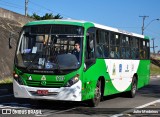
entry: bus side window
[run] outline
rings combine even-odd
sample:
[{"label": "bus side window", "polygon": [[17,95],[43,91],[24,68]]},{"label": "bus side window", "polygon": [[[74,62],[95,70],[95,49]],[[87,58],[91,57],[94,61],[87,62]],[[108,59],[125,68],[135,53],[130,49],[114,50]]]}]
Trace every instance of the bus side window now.
[{"label": "bus side window", "polygon": [[149,59],[150,59],[150,49],[149,40],[146,40],[146,58]]},{"label": "bus side window", "polygon": [[104,50],[104,57],[107,58],[109,57],[109,32],[107,31],[105,31],[105,45],[103,46]]},{"label": "bus side window", "polygon": [[85,62],[86,68],[88,68],[95,63],[95,44],[94,46],[95,41],[94,43],[95,38],[95,34],[94,30],[95,32],[94,28],[90,28],[90,30],[89,28],[87,32],[86,43],[85,58]]},{"label": "bus side window", "polygon": [[95,41],[96,45],[95,43],[96,47],[95,50],[96,48],[95,52],[96,50],[96,57],[99,58],[108,58],[109,56],[109,33],[110,32],[106,31],[100,29],[97,29],[96,32],[96,43]]},{"label": "bus side window", "polygon": [[133,38],[133,43],[134,44],[130,45],[134,47],[135,57],[134,55],[135,59],[139,59],[139,38]]},{"label": "bus side window", "polygon": [[145,53],[146,49],[146,43],[144,39],[140,39],[140,52],[139,50],[140,54],[140,59],[146,59],[146,51]]},{"label": "bus side window", "polygon": [[105,39],[105,34],[103,30],[97,29],[96,32],[96,57],[101,58],[103,58],[103,46],[105,42],[104,43]]},{"label": "bus side window", "polygon": [[111,36],[110,41],[110,58],[115,59],[120,59],[121,55],[120,48],[120,34],[112,32],[110,38]]},{"label": "bus side window", "polygon": [[88,55],[88,59],[96,58],[94,56],[94,44],[93,40],[90,40],[89,38],[87,45],[87,49],[88,47],[87,51]]},{"label": "bus side window", "polygon": [[122,59],[125,59],[125,48],[123,46],[121,49],[121,55]]}]

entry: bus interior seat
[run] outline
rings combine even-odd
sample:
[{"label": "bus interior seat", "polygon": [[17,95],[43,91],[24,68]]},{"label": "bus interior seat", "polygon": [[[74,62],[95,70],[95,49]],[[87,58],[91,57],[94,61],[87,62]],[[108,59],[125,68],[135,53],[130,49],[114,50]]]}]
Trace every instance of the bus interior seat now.
[{"label": "bus interior seat", "polygon": [[97,56],[99,57],[103,57],[103,52],[101,47],[99,46],[97,46]]},{"label": "bus interior seat", "polygon": [[115,57],[115,52],[113,51],[110,52],[110,57],[113,58]]},{"label": "bus interior seat", "polygon": [[120,56],[119,52],[116,52],[116,58],[120,58]]}]

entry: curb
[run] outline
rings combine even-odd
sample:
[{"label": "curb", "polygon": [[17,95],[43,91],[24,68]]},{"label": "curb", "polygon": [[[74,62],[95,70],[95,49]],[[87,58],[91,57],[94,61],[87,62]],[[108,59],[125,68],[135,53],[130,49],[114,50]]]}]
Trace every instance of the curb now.
[{"label": "curb", "polygon": [[160,78],[160,75],[152,75],[154,76],[149,76],[152,78]]}]

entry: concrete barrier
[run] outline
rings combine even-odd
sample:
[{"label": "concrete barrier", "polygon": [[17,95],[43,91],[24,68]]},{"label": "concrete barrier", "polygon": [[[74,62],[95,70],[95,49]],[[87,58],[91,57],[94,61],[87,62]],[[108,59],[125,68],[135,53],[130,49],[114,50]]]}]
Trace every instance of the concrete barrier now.
[{"label": "concrete barrier", "polygon": [[18,22],[22,24],[23,25],[30,21],[33,21],[34,19],[28,17],[14,12],[1,8],[0,9],[0,17],[7,18],[11,20],[17,21]]}]

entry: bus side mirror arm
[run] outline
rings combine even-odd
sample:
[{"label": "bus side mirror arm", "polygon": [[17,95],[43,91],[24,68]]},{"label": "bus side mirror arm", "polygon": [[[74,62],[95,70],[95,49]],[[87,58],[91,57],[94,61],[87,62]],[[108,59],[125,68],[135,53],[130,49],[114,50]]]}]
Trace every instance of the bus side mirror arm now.
[{"label": "bus side mirror arm", "polygon": [[14,33],[10,32],[9,41],[9,49],[11,49],[12,48],[11,43],[12,38],[13,34]]},{"label": "bus side mirror arm", "polygon": [[11,43],[11,37],[9,37],[9,49],[11,49],[12,48]]}]

